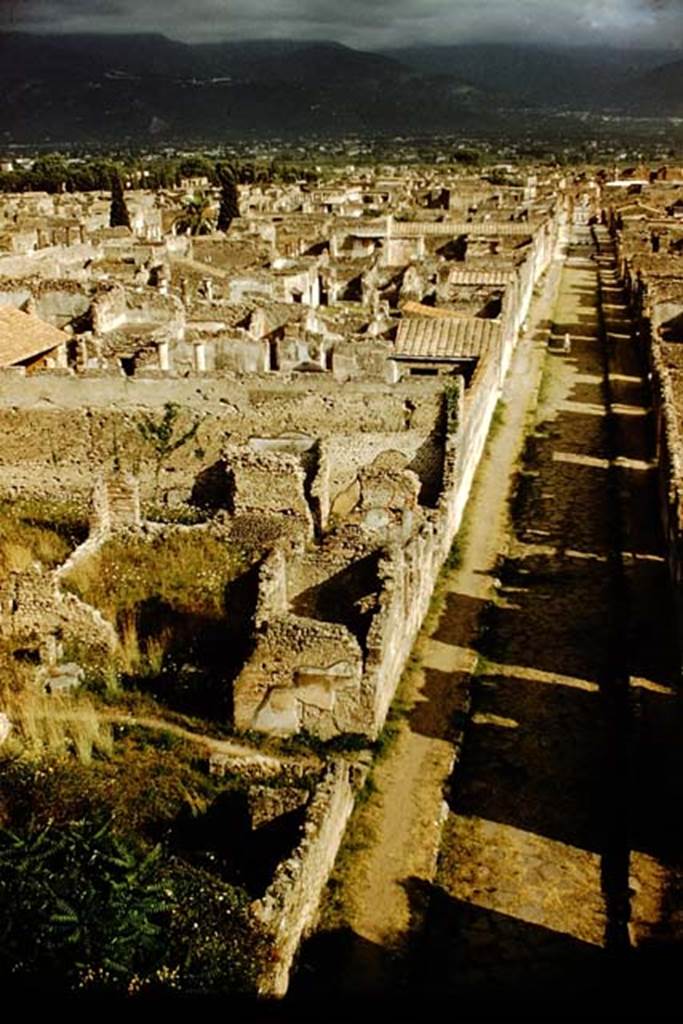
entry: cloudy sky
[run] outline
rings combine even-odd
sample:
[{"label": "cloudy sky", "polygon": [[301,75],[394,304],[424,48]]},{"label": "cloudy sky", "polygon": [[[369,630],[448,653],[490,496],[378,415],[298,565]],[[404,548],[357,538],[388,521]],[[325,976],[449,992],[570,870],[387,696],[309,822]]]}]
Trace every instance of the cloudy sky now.
[{"label": "cloudy sky", "polygon": [[95,32],[154,31],[187,41],[216,41],[220,39],[269,38],[333,39],[355,47],[371,49],[383,46],[480,41],[558,42],[579,44],[608,43],[617,46],[662,46],[683,47],[683,0],[121,0],[119,0],[0,0],[0,26],[46,32]]}]

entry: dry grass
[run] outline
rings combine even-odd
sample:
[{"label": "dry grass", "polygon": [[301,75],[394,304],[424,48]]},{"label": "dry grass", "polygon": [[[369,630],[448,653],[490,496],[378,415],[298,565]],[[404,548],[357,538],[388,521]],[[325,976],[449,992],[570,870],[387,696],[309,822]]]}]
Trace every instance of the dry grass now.
[{"label": "dry grass", "polygon": [[20,693],[9,691],[0,692],[0,701],[12,724],[12,731],[3,751],[31,757],[61,756],[73,753],[82,764],[90,764],[95,753],[110,756],[113,749],[113,736],[110,724],[102,720],[97,710],[89,699],[80,697],[47,696],[35,689],[29,688]]},{"label": "dry grass", "polygon": [[24,571],[37,563],[47,568],[53,568],[62,563],[70,553],[85,537],[85,511],[65,502],[49,502],[21,499],[14,501],[0,500],[0,578],[13,571]]},{"label": "dry grass", "polygon": [[45,695],[37,679],[35,667],[16,660],[10,651],[4,648],[0,652],[0,710],[6,714],[12,724],[12,731],[2,750],[3,754],[34,757],[74,754],[81,763],[89,764],[95,752],[108,756],[114,747],[111,726],[102,719],[89,698],[79,695]]},{"label": "dry grass", "polygon": [[121,649],[121,669],[126,676],[157,676],[162,672],[165,656],[172,642],[172,632],[169,628],[162,629],[158,635],[149,637],[143,644],[140,639],[137,618],[134,611],[126,611],[120,621]]},{"label": "dry grass", "polygon": [[12,572],[29,570],[35,563],[39,563],[44,567],[55,567],[66,559],[70,551],[69,543],[58,534],[47,528],[29,524],[19,519],[13,519],[6,511],[0,514],[0,579]]}]

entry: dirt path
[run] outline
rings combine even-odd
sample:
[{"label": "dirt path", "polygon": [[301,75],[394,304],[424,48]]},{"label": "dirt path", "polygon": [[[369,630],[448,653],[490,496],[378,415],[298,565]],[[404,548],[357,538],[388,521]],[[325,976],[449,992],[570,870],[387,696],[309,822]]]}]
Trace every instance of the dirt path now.
[{"label": "dirt path", "polygon": [[[302,954],[302,967],[293,989],[297,995],[337,988],[347,995],[387,992],[402,984],[412,936],[420,931],[430,886],[434,878],[445,813],[444,790],[456,758],[469,705],[470,679],[478,658],[476,647],[482,614],[494,586],[491,573],[505,532],[507,493],[516,456],[522,443],[529,406],[537,389],[561,266],[551,266],[543,293],[529,316],[531,331],[518,347],[503,397],[503,422],[490,443],[468,507],[467,541],[460,569],[446,581],[444,608],[428,639],[420,643],[420,665],[400,694],[408,710],[390,754],[374,773],[376,791],[355,823],[341,889],[337,889],[327,908],[326,924]],[[359,849],[357,835],[367,838]]]},{"label": "dirt path", "polygon": [[[320,759],[313,755],[298,755],[294,756],[282,755],[271,755],[256,748],[230,740],[224,740],[191,730],[171,721],[151,716],[140,716],[125,712],[109,711],[98,709],[97,714],[100,719],[115,725],[136,726],[152,731],[170,733],[203,748],[206,754],[224,754],[231,757],[240,758],[265,767],[269,767],[279,771],[288,762],[299,764],[306,762],[313,764],[320,764]],[[93,712],[79,712],[76,707],[60,713],[56,716],[71,720],[80,717],[91,719]]]},{"label": "dirt path", "polygon": [[[602,688],[610,680],[609,611],[612,598],[611,550],[614,524],[607,483],[609,456],[597,314],[597,276],[591,260],[570,258],[563,271],[554,327],[557,349],[548,353],[535,433],[529,435],[512,511],[506,552],[497,569],[501,584],[484,649],[487,660],[472,686],[472,712],[461,763],[452,781],[446,826],[428,926],[429,984],[447,992],[507,994],[524,984],[538,990],[575,974],[587,982],[605,940],[609,918],[602,887],[606,793],[603,785],[609,756]],[[563,357],[558,348],[566,330],[572,334],[572,354]]]}]

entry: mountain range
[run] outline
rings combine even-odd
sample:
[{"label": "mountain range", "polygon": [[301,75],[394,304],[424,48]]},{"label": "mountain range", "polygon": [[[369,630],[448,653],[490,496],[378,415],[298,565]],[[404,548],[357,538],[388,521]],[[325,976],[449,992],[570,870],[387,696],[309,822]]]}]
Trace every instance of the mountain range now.
[{"label": "mountain range", "polygon": [[41,35],[18,33],[0,33],[0,84],[5,100],[0,110],[0,143],[118,142],[162,139],[215,140],[261,134],[298,135],[393,132],[408,133],[454,132],[469,128],[495,129],[509,122],[510,111],[528,109],[581,109],[664,115],[683,114],[683,61],[673,61],[671,51],[619,51],[491,45],[419,47],[380,53],[359,52],[334,42],[258,41],[190,45],[158,35]]}]

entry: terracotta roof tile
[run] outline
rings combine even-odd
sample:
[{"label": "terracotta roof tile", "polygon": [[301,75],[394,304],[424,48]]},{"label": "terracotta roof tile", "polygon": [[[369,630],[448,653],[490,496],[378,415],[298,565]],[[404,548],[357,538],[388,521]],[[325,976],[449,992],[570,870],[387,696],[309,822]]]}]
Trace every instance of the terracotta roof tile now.
[{"label": "terracotta roof tile", "polygon": [[51,350],[66,341],[68,337],[65,333],[33,315],[10,306],[0,306],[0,367],[12,366]]},{"label": "terracotta roof tile", "polygon": [[509,284],[513,276],[510,271],[498,270],[487,270],[483,269],[471,270],[452,269],[447,277],[450,284],[459,285],[476,285],[505,286]]},{"label": "terracotta roof tile", "polygon": [[452,358],[479,357],[501,342],[501,325],[497,321],[474,317],[450,317],[446,318],[408,318],[400,322],[395,344],[396,356],[419,358]]}]

